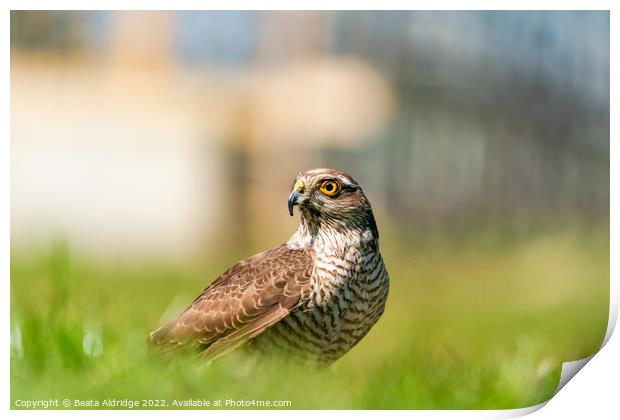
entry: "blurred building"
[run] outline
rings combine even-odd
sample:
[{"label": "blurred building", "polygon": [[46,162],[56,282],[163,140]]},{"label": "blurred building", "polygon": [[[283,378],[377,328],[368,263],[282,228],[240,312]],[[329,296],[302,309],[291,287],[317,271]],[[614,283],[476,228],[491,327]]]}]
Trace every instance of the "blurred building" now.
[{"label": "blurred building", "polygon": [[25,11],[11,13],[12,73],[12,226],[14,243],[37,243],[55,232],[66,232],[76,245],[105,251],[185,253],[216,243],[255,248],[270,245],[287,237],[296,222],[286,216],[286,191],[297,170],[332,165],[349,171],[363,184],[384,222],[400,226],[403,233],[424,233],[484,226],[494,228],[525,228],[553,223],[607,222],[609,209],[609,13],[603,12],[100,12]]}]

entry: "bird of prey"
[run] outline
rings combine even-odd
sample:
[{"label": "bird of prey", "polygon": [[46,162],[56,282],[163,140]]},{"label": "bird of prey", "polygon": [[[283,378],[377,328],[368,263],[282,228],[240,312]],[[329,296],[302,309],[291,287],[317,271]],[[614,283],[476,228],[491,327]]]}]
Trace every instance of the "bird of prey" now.
[{"label": "bird of prey", "polygon": [[203,291],[186,310],[175,319],[150,334],[151,341],[163,348],[200,347],[206,360],[213,360],[245,343],[265,354],[282,354],[305,364],[328,365],[342,356],[363,338],[383,313],[389,289],[389,276],[379,251],[379,236],[370,203],[359,185],[350,175],[338,170],[321,168],[298,173],[287,201],[291,217],[295,206],[299,206],[300,224],[288,242],[239,262],[222,274]]}]

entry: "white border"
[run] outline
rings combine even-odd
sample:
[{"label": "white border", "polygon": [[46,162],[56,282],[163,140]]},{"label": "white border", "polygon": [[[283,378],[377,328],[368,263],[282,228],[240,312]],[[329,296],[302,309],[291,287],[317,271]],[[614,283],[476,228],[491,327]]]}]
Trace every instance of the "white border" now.
[{"label": "white border", "polygon": [[[618,249],[618,227],[613,217],[611,223],[611,300],[610,321],[606,338],[607,345],[585,368],[578,381],[572,381],[540,411],[535,414],[539,418],[559,418],[597,414],[607,417],[618,409],[616,392],[620,362],[620,346],[617,339],[610,339],[618,312]],[[241,9],[288,10],[316,10],[329,9],[352,10],[375,10],[378,2],[369,0],[345,1],[338,2],[322,0],[293,2],[283,0],[261,1],[239,0],[202,2],[195,0],[177,0],[173,2],[161,0],[143,1],[93,0],[86,3],[78,0],[64,1],[25,0],[21,1],[10,0],[5,2],[0,22],[4,39],[1,47],[3,64],[2,68],[4,92],[10,92],[9,61],[9,14],[11,9],[48,9],[103,10],[107,9],[156,10],[200,9],[227,10]],[[5,123],[0,136],[0,274],[3,284],[2,303],[3,335],[6,339],[0,349],[2,380],[0,384],[4,399],[1,404],[5,411],[9,411],[10,404],[9,317],[10,292],[9,288],[10,224],[10,96],[3,94],[0,101]],[[612,75],[618,72],[616,44],[619,20],[616,15],[620,9],[616,2],[609,0],[570,1],[534,0],[506,1],[436,1],[432,2],[383,0],[380,4],[382,10],[537,10],[610,10],[611,26],[610,60]],[[464,417],[473,418],[503,418],[529,414],[546,404],[517,410],[461,411],[390,411],[385,414],[403,418],[413,415],[428,418]],[[319,415],[349,417],[381,414],[355,411],[297,411],[293,413],[284,411],[208,411],[209,417],[236,418],[249,415],[260,417],[288,417],[292,415],[302,418]],[[611,176],[611,195],[610,210],[612,215],[619,214],[617,187],[619,180],[619,169],[613,165],[614,158],[618,153],[614,142],[610,140]],[[77,416],[81,417],[85,414],[78,411],[10,411],[9,415],[23,417],[43,415],[62,418]],[[618,97],[618,87],[611,78],[611,139],[615,138],[617,131],[613,112],[616,108],[614,99]],[[133,411],[121,413],[137,417],[160,418],[167,417],[172,413],[163,411]],[[204,418],[206,413],[202,411],[176,411],[173,415]],[[113,414],[102,411],[89,411],[88,416],[101,417]]]}]

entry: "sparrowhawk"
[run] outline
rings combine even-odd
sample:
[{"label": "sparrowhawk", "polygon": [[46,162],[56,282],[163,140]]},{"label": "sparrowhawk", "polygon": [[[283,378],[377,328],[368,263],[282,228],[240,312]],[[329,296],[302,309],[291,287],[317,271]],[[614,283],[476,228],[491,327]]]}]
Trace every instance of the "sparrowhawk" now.
[{"label": "sparrowhawk", "polygon": [[197,345],[203,349],[203,356],[210,361],[245,343],[263,353],[280,353],[305,363],[327,365],[341,357],[362,339],[383,313],[389,287],[389,278],[379,250],[379,235],[369,201],[358,184],[350,175],[338,170],[320,168],[297,174],[288,201],[288,208],[292,217],[294,206],[299,206],[301,219],[299,226],[288,242],[239,262],[222,274],[203,291],[184,312],[175,319],[150,334],[151,341],[164,348]]}]

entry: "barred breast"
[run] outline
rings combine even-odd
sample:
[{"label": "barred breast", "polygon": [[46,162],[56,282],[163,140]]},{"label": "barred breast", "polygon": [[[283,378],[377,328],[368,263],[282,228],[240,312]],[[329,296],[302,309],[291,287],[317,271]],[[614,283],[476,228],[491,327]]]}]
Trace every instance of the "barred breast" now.
[{"label": "barred breast", "polygon": [[[329,234],[317,237],[313,244],[316,257],[311,277],[312,291],[310,298],[306,302],[254,340],[251,346],[263,353],[281,353],[305,363],[327,365],[341,357],[360,341],[377,321],[383,313],[389,289],[389,277],[381,256],[376,239],[352,235]],[[288,245],[293,247],[306,245],[293,242]]]}]

